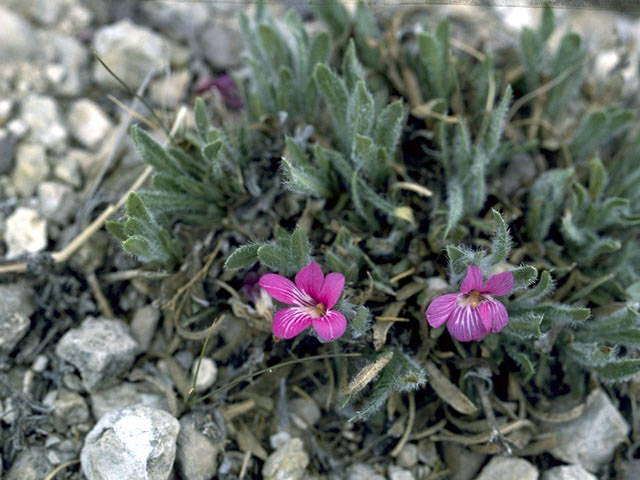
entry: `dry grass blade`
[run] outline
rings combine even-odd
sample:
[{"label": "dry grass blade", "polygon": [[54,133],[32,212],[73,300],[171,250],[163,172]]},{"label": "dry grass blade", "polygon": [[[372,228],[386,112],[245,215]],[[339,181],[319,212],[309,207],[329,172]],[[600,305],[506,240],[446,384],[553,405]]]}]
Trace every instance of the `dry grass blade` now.
[{"label": "dry grass blade", "polygon": [[376,361],[364,367],[360,371],[343,390],[342,395],[351,395],[360,391],[366,387],[390,361],[393,356],[392,350],[379,355]]},{"label": "dry grass blade", "polygon": [[425,366],[428,376],[430,385],[439,397],[457,411],[464,414],[471,414],[476,412],[477,408],[469,398],[461,392],[459,388],[452,383],[446,376],[442,374],[432,361],[426,360]]}]

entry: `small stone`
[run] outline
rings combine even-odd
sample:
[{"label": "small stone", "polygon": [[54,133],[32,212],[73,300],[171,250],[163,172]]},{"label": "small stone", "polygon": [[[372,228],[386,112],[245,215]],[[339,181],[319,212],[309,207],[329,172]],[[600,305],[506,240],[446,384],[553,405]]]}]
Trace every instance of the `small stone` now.
[{"label": "small stone", "polygon": [[[103,27],[97,30],[93,39],[93,46],[102,59],[126,84],[135,89],[141,84],[147,74],[152,71],[160,71],[166,66],[169,47],[167,41],[150,29],[133,24],[128,18],[114,24]],[[102,65],[97,60],[94,64],[93,75],[95,82],[104,87],[120,87],[120,85]]]},{"label": "small stone", "polygon": [[289,413],[292,418],[292,421],[301,429],[305,430],[314,425],[321,419],[321,412],[316,402],[307,400],[307,399],[298,397],[292,400],[289,404]]},{"label": "small stone", "polygon": [[62,158],[56,160],[56,164],[54,168],[54,175],[59,179],[76,188],[80,188],[82,185],[82,177],[77,157],[70,155],[66,155]]},{"label": "small stone", "polygon": [[51,52],[49,56],[49,61],[54,69],[56,74],[52,77],[48,75],[47,76],[52,88],[56,94],[66,96],[80,96],[84,91],[89,81],[89,74],[88,70],[89,62],[89,54],[85,46],[72,36],[65,35],[55,32],[47,32],[47,42],[51,48]]},{"label": "small stone", "polygon": [[68,331],[61,339],[56,347],[56,353],[59,357],[75,366],[80,372],[85,389],[90,392],[113,383],[118,376],[130,368],[138,351],[138,345],[131,336],[128,326],[121,321],[101,318],[87,317],[79,327]]},{"label": "small stone", "polygon": [[17,118],[10,121],[6,126],[8,131],[12,135],[17,139],[21,139],[26,136],[29,131],[29,127],[26,122],[21,119]]},{"label": "small stone", "polygon": [[0,318],[0,353],[7,353],[11,351],[26,334],[30,326],[30,318],[19,313],[13,313],[13,314]]},{"label": "small stone", "polygon": [[18,207],[13,214],[6,219],[5,228],[5,239],[8,249],[6,256],[7,259],[12,259],[24,254],[35,253],[44,250],[47,245],[46,221],[40,218],[37,211],[33,209],[24,207]]},{"label": "small stone", "polygon": [[154,104],[167,107],[175,107],[182,99],[187,90],[187,86],[191,73],[187,70],[180,70],[182,71],[172,72],[169,76],[164,75],[152,81],[149,94],[151,100]]},{"label": "small stone", "polygon": [[43,0],[39,1],[28,2],[29,6],[28,11],[28,16],[42,25],[47,26],[51,26],[57,23],[63,13],[65,5],[63,0]]},{"label": "small stone", "polygon": [[348,468],[347,473],[347,480],[386,480],[385,477],[377,473],[373,467],[367,464],[359,463],[353,465]]},{"label": "small stone", "polygon": [[408,470],[392,465],[390,465],[388,469],[388,474],[389,480],[415,480],[414,475]]},{"label": "small stone", "polygon": [[418,460],[418,445],[411,443],[407,443],[400,452],[397,458],[397,462],[398,466],[405,468],[412,468],[417,464]]},{"label": "small stone", "polygon": [[57,105],[52,97],[31,94],[24,99],[21,106],[21,117],[30,129],[29,138],[33,143],[40,144],[47,148],[58,152],[62,151],[66,148],[67,132],[60,119]]},{"label": "small stone", "polygon": [[469,480],[473,478],[480,468],[486,459],[486,455],[471,450],[460,445],[448,442],[444,442],[443,449],[445,463],[446,463],[451,471],[450,480]]},{"label": "small stone", "polygon": [[87,480],[167,480],[171,474],[176,452],[176,443],[180,425],[176,419],[166,412],[139,405],[135,405],[106,414],[88,434],[81,452],[81,468]]},{"label": "small stone", "polygon": [[160,311],[152,305],[148,305],[139,309],[135,312],[130,324],[132,335],[138,343],[143,351],[147,351],[150,345],[156,330],[160,317]]},{"label": "small stone", "polygon": [[241,54],[244,48],[243,38],[240,32],[224,24],[217,23],[209,26],[201,32],[200,45],[207,61],[217,70],[229,70],[237,66],[241,63]]},{"label": "small stone", "polygon": [[[555,467],[544,472],[540,480],[597,480],[597,478],[579,465],[569,465],[567,466],[563,466]],[[635,480],[639,477],[634,477]]]},{"label": "small stone", "polygon": [[203,28],[212,12],[211,5],[204,3],[166,3],[160,9],[155,5],[143,2],[140,6],[142,10],[152,26],[164,32],[176,40],[188,42],[195,38],[196,34]]},{"label": "small stone", "polygon": [[26,317],[28,317],[34,313],[36,308],[35,295],[32,288],[23,282],[17,282],[8,284],[0,284],[0,298],[3,300],[0,303],[0,320],[8,316],[18,313]]},{"label": "small stone", "polygon": [[106,136],[113,125],[109,118],[97,104],[87,99],[82,99],[73,103],[69,110],[68,121],[71,135],[84,146],[90,149],[96,148]]},{"label": "small stone", "polygon": [[94,417],[98,420],[108,413],[115,410],[119,410],[132,405],[138,404],[143,405],[160,410],[169,411],[169,407],[165,397],[157,393],[151,391],[142,383],[138,383],[122,382],[116,386],[96,391],[91,393],[91,409]]},{"label": "small stone", "polygon": [[42,354],[39,354],[35,359],[31,368],[35,373],[43,373],[46,369],[48,365],[49,361],[48,357]]},{"label": "small stone", "polygon": [[585,469],[595,473],[605,464],[609,464],[618,445],[626,441],[629,430],[629,426],[607,395],[601,389],[592,392],[586,402],[586,408],[581,416],[569,422],[549,424],[547,429],[556,433],[557,443],[551,450],[552,455],[561,460],[569,463],[582,465]]},{"label": "small stone", "polygon": [[50,391],[45,397],[43,401],[44,405],[51,408],[54,420],[58,421],[63,425],[74,425],[88,421],[89,417],[89,411],[86,403],[83,397],[77,393],[63,389]]},{"label": "small stone", "polygon": [[13,464],[4,477],[4,480],[41,480],[47,476],[51,471],[53,467],[47,459],[45,453],[44,449],[36,447],[23,449],[16,457]]},{"label": "small stone", "polygon": [[[215,361],[207,357],[203,357],[200,363],[200,367],[198,372],[198,376],[196,380],[195,387],[196,392],[200,393],[205,392],[214,384],[217,377],[218,370]],[[195,375],[198,364],[198,360],[196,359],[193,364],[192,371],[192,376]]]},{"label": "small stone", "polygon": [[262,469],[263,478],[266,480],[302,480],[306,474],[306,469],[309,463],[309,457],[305,451],[303,442],[297,438],[292,438],[271,454],[266,460]]},{"label": "small stone", "polygon": [[16,138],[5,129],[0,127],[0,176],[8,173],[13,169],[14,152],[15,148]]},{"label": "small stone", "polygon": [[217,455],[222,450],[222,446],[203,434],[198,425],[200,422],[199,414],[191,413],[184,416],[180,419],[180,430],[177,441],[177,448],[176,461],[183,478],[191,480],[209,480],[215,477],[217,469]]},{"label": "small stone", "polygon": [[57,182],[51,181],[43,182],[38,185],[38,194],[40,214],[46,219],[62,225],[66,224],[76,209],[75,197],[72,189],[67,185]]},{"label": "small stone", "polygon": [[14,106],[14,101],[9,99],[0,99],[0,125],[2,125],[8,121],[11,116]]},{"label": "small stone", "polygon": [[47,177],[49,172],[49,168],[44,147],[37,144],[22,144],[17,148],[16,155],[16,163],[11,176],[15,186],[23,197],[29,197],[35,192],[37,185]]},{"label": "small stone", "polygon": [[419,461],[425,465],[432,467],[440,460],[439,456],[437,452],[436,447],[434,442],[427,439],[423,439],[418,442],[418,457]]},{"label": "small stone", "polygon": [[499,456],[494,456],[486,466],[482,470],[476,480],[510,480],[514,479],[523,480],[538,480],[539,473],[536,467],[529,462],[523,459],[513,457]]},{"label": "small stone", "polygon": [[20,16],[5,7],[0,6],[0,24],[2,27],[0,30],[0,64],[5,64],[9,62],[28,61],[32,60],[37,55],[38,49],[38,43],[34,32],[30,25]]}]

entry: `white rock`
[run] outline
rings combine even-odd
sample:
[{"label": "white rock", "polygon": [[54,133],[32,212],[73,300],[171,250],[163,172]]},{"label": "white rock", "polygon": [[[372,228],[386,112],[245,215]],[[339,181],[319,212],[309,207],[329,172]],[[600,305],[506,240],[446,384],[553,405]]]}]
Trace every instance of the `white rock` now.
[{"label": "white rock", "polygon": [[116,377],[131,367],[139,347],[130,334],[129,328],[123,321],[89,317],[83,321],[79,328],[69,330],[60,340],[55,349],[56,353],[59,357],[75,366],[80,372],[86,391],[94,391],[101,387],[107,386],[115,381]]},{"label": "white rock", "polygon": [[93,149],[98,146],[105,137],[113,125],[109,118],[97,104],[87,99],[80,99],[73,103],[70,108],[68,115],[68,123],[71,135],[84,146]]},{"label": "white rock", "polygon": [[291,438],[268,457],[263,466],[262,472],[264,480],[302,480],[306,474],[306,469],[309,463],[309,457],[305,451],[303,442],[297,438]]},{"label": "white rock", "polygon": [[29,2],[25,2],[28,6],[27,15],[39,23],[45,26],[53,26],[61,17],[65,8],[65,4],[64,0],[33,0]]},{"label": "white rock", "polygon": [[30,319],[26,316],[20,313],[14,313],[0,318],[0,353],[9,353],[26,334],[30,327]]},{"label": "white rock", "polygon": [[498,456],[494,456],[486,466],[482,470],[476,480],[511,480],[515,479],[522,480],[538,480],[539,474],[536,467],[526,460],[514,457]]},{"label": "white rock", "polygon": [[544,472],[540,480],[597,480],[597,478],[579,465],[569,465],[556,467]]},{"label": "white rock", "polygon": [[176,452],[176,443],[180,425],[176,419],[166,412],[139,405],[135,405],[104,415],[87,436],[81,454],[82,471],[88,480],[167,480],[171,474]]},{"label": "white rock", "polygon": [[297,427],[305,430],[314,425],[321,419],[321,412],[316,402],[314,401],[310,401],[304,398],[299,397],[292,399],[289,403],[289,413],[293,422]]},{"label": "white rock", "polygon": [[98,420],[108,413],[114,410],[119,410],[128,406],[139,404],[153,408],[163,410],[169,412],[169,407],[166,398],[159,393],[150,391],[144,383],[140,382],[133,383],[127,382],[122,382],[115,386],[91,392],[91,407],[93,415]]},{"label": "white rock", "polygon": [[135,312],[130,324],[133,337],[135,338],[143,352],[147,350],[151,344],[154,335],[160,318],[160,311],[152,305],[148,305],[139,309]]},{"label": "white rock", "polygon": [[388,469],[388,474],[389,480],[415,480],[414,475],[408,470],[392,465],[390,465]]},{"label": "white rock", "polygon": [[183,3],[179,2],[171,3],[164,3],[161,9],[152,3],[143,3],[139,6],[148,18],[151,25],[156,28],[166,33],[176,40],[190,42],[206,23],[212,12],[212,4],[206,3]]},{"label": "white rock", "polygon": [[2,125],[10,118],[14,105],[14,101],[9,99],[0,99],[0,125]]},{"label": "white rock", "polygon": [[55,421],[61,424],[70,426],[85,422],[89,419],[89,409],[83,397],[77,393],[64,389],[49,391],[43,400],[43,404],[51,409],[51,413]]},{"label": "white rock", "polygon": [[67,132],[60,119],[57,105],[51,97],[33,94],[27,96],[23,101],[21,107],[21,117],[30,129],[29,138],[33,143],[41,144],[47,148],[57,151],[63,151],[66,147]]},{"label": "white rock", "polygon": [[151,82],[149,93],[150,98],[154,104],[169,107],[175,107],[183,98],[187,90],[187,86],[191,73],[187,70],[179,70],[181,71],[172,72],[169,76],[163,75]]},{"label": "white rock", "polygon": [[[207,357],[203,357],[200,363],[200,367],[198,372],[198,376],[196,380],[195,388],[196,392],[201,393],[207,391],[215,382],[218,370],[215,361]],[[195,375],[196,369],[199,361],[196,359],[193,364],[192,371],[192,375]]]},{"label": "white rock", "polygon": [[180,431],[177,442],[177,456],[176,460],[182,474],[183,478],[191,480],[210,480],[216,477],[217,465],[217,455],[221,451],[222,446],[203,434],[201,429],[202,419],[196,414],[192,413],[184,416],[180,419]]},{"label": "white rock", "polygon": [[351,466],[347,469],[347,480],[385,480],[385,477],[377,473],[373,467],[367,464],[362,463],[358,463]]},{"label": "white rock", "polygon": [[32,60],[37,54],[38,46],[34,31],[26,21],[20,16],[5,7],[0,6],[0,38],[0,64],[11,62],[24,61]]},{"label": "white rock", "polygon": [[23,197],[28,197],[32,195],[36,189],[38,184],[44,180],[49,174],[49,167],[44,146],[36,144],[22,144],[17,147],[15,158],[15,165],[11,175],[14,185]]},{"label": "white rock", "polygon": [[33,209],[24,207],[19,207],[12,215],[7,218],[5,226],[5,239],[8,249],[6,258],[11,259],[24,254],[35,253],[44,250],[47,245],[46,221],[40,218],[37,211]]},{"label": "white rock", "polygon": [[55,160],[54,173],[55,177],[76,188],[80,188],[82,185],[82,181],[81,168],[77,156],[73,155],[66,155],[61,158]]},{"label": "white rock", "polygon": [[552,424],[547,425],[547,429],[556,433],[557,443],[551,450],[552,455],[559,459],[568,463],[579,464],[591,472],[597,472],[601,466],[610,463],[618,445],[626,441],[630,429],[627,423],[605,393],[601,390],[594,390],[586,401],[587,406],[582,415],[576,419],[569,422]]},{"label": "white rock", "polygon": [[[167,41],[149,29],[135,25],[130,20],[126,19],[117,23],[100,28],[94,35],[93,46],[105,63],[126,83],[133,89],[137,88],[150,71],[160,71],[166,66],[169,55],[169,46]],[[93,75],[96,82],[103,87],[120,87],[119,83],[108,73],[100,63],[96,61],[94,65]]]},{"label": "white rock", "polygon": [[206,58],[213,67],[220,70],[228,70],[241,64],[241,54],[244,48],[243,39],[240,32],[222,23],[217,23],[209,26],[201,32],[200,44]]},{"label": "white rock", "polygon": [[397,458],[397,462],[400,467],[407,468],[412,468],[417,464],[418,460],[418,448],[416,444],[411,443],[407,443],[400,452]]},{"label": "white rock", "polygon": [[53,67],[61,73],[56,73],[55,78],[48,76],[51,87],[57,94],[67,96],[79,96],[85,90],[89,80],[89,74],[88,70],[89,62],[89,54],[85,46],[72,36],[63,35],[56,32],[47,32],[46,42],[49,46],[48,56],[49,68]]},{"label": "white rock", "polygon": [[58,182],[50,181],[46,181],[38,184],[38,191],[39,207],[41,215],[46,219],[59,224],[65,224],[74,212],[76,206],[73,191],[69,186]]}]

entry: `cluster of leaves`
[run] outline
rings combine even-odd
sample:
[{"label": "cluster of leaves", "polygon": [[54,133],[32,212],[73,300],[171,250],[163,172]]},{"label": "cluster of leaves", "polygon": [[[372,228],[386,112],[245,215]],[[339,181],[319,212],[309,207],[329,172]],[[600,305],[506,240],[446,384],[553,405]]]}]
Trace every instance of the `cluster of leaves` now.
[{"label": "cluster of leaves", "polygon": [[[402,59],[418,78],[424,105],[412,105],[413,120],[424,120],[430,134],[422,145],[437,162],[435,172],[425,170],[423,178],[437,185],[435,207],[421,214],[429,239],[437,237],[435,252],[449,241],[473,243],[472,228],[488,234],[489,217],[495,226],[489,251],[472,249],[460,244],[447,246],[450,286],[459,285],[469,265],[477,265],[488,275],[504,268],[513,272],[517,294],[506,303],[511,320],[501,335],[489,335],[484,342],[497,366],[510,358],[519,365],[524,378],[544,382],[550,364],[560,359],[565,370],[584,368],[594,370],[606,381],[620,381],[640,371],[637,359],[639,316],[632,307],[611,312],[613,301],[640,301],[640,254],[633,244],[640,218],[640,173],[634,161],[640,154],[640,135],[629,141],[633,114],[617,106],[576,113],[577,123],[561,116],[576,97],[583,82],[586,54],[576,33],[565,33],[554,52],[546,45],[555,28],[551,9],[546,7],[538,30],[524,28],[519,39],[522,76],[506,86],[491,54],[472,60],[452,59],[448,21],[441,22],[431,34],[425,24],[418,25],[415,48],[405,44]],[[380,29],[371,12],[360,2],[353,17],[339,1],[314,3],[314,12],[326,22],[329,32],[309,36],[298,15],[291,12],[281,21],[273,19],[260,3],[253,18],[242,17],[253,81],[242,90],[247,110],[236,128],[213,128],[202,100],[195,103],[196,132],[183,147],[163,147],[138,128],[132,134],[145,162],[154,167],[153,190],[130,195],[124,220],[108,224],[127,250],[145,259],[170,268],[180,263],[182,251],[170,232],[175,221],[209,225],[225,217],[227,209],[247,196],[243,172],[259,155],[247,132],[251,122],[265,126],[275,118],[276,126],[260,139],[275,151],[288,189],[301,196],[325,199],[332,217],[340,221],[331,245],[321,250],[325,266],[343,274],[354,289],[370,282],[371,288],[393,297],[388,268],[377,263],[384,256],[403,268],[408,265],[403,247],[408,236],[419,237],[413,212],[393,187],[403,145],[403,132],[411,128],[403,99],[392,101],[394,81],[372,83],[371,70],[383,77],[381,62]],[[347,316],[350,328],[344,346],[364,351],[368,360],[344,393],[344,401],[358,403],[353,419],[368,418],[394,392],[407,392],[425,383],[425,372],[399,340],[381,354],[370,351],[370,309],[343,298],[337,308]],[[272,240],[240,246],[225,262],[228,269],[250,269],[257,263],[271,271],[291,277],[311,260],[310,244],[327,240],[319,235],[310,239],[300,226],[291,233],[277,225]],[[525,194],[513,200],[500,192],[506,162],[519,153],[545,158],[545,167],[535,182],[523,185]],[[489,206],[508,211],[524,254],[514,254],[505,218]],[[506,126],[517,121],[529,126],[526,137],[519,130],[503,139]],[[546,126],[562,120],[567,125],[563,141]],[[609,313],[592,317],[590,307],[609,307]],[[331,52],[342,53],[342,62],[333,62]],[[378,256],[379,244],[391,244]],[[525,256],[529,265],[517,266]],[[328,222],[327,211],[318,216]],[[437,264],[437,254],[427,259]]]},{"label": "cluster of leaves", "polygon": [[197,132],[186,146],[173,145],[165,148],[148,134],[137,127],[132,127],[131,134],[144,162],[153,167],[152,190],[131,193],[126,204],[126,218],[120,221],[109,221],[106,226],[112,234],[122,241],[124,249],[146,261],[171,269],[179,264],[182,258],[180,245],[171,233],[172,224],[178,219],[185,224],[199,225],[219,223],[224,217],[229,206],[246,194],[241,170],[245,163],[246,149],[233,142],[227,132],[212,126],[203,101],[199,99],[195,105],[195,120]]}]

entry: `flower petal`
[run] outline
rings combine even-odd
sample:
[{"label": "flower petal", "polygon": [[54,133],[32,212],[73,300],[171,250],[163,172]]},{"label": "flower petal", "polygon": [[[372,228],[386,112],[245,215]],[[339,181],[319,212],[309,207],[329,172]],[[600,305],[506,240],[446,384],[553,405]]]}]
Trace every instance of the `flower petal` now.
[{"label": "flower petal", "polygon": [[432,327],[437,328],[446,322],[449,318],[451,313],[456,305],[459,294],[453,293],[439,296],[434,299],[426,310],[426,315],[427,321]]},{"label": "flower petal", "polygon": [[447,327],[452,337],[459,341],[463,342],[482,339],[489,331],[486,330],[476,307],[468,306],[461,306],[457,305],[453,310],[448,322]]},{"label": "flower petal", "polygon": [[293,305],[302,306],[308,306],[313,304],[312,300],[307,294],[303,292],[292,282],[286,278],[276,274],[264,274],[259,281],[259,285],[267,291],[272,297],[281,302]]},{"label": "flower petal", "polygon": [[499,332],[508,322],[508,314],[503,304],[493,298],[484,300],[477,306],[478,313],[486,330],[489,332]]},{"label": "flower petal", "polygon": [[329,310],[321,318],[313,318],[312,323],[314,328],[321,339],[327,341],[332,341],[342,336],[346,329],[347,322],[345,316],[341,313],[335,310]]},{"label": "flower petal", "polygon": [[273,334],[280,338],[289,339],[294,337],[307,328],[312,322],[312,317],[303,309],[295,307],[288,308],[284,308],[276,312],[273,320],[272,329]]},{"label": "flower petal", "polygon": [[312,299],[317,299],[322,289],[324,279],[324,275],[320,266],[316,262],[311,262],[295,276],[295,283],[299,289],[308,294]]},{"label": "flower petal", "polygon": [[513,275],[510,271],[507,271],[502,273],[491,276],[485,284],[479,291],[482,293],[487,293],[493,295],[500,296],[508,294],[513,290],[515,285]]},{"label": "flower petal", "polygon": [[324,282],[320,293],[316,300],[322,303],[327,310],[332,308],[338,300],[344,287],[345,277],[339,273],[330,273],[324,278]]},{"label": "flower petal", "polygon": [[476,266],[470,265],[468,267],[466,276],[460,287],[460,292],[465,294],[470,292],[473,290],[480,290],[482,287],[482,272],[480,268]]}]

